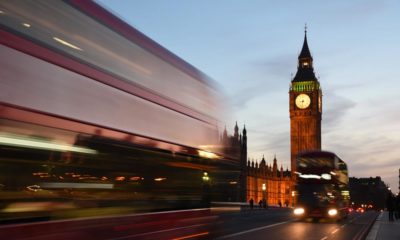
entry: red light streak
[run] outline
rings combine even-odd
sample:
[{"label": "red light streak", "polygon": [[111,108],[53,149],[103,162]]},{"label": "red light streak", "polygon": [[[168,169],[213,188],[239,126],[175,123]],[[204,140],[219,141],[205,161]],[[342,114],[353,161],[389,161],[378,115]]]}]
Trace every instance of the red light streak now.
[{"label": "red light streak", "polygon": [[210,233],[208,232],[201,232],[203,233],[194,234],[181,237],[177,238],[173,238],[172,240],[180,240],[192,238],[200,236],[207,235]]}]

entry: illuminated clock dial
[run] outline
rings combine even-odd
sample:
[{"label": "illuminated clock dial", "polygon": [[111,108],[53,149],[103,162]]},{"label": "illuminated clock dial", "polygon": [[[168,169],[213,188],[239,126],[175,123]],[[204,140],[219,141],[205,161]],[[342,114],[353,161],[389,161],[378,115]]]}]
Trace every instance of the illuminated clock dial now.
[{"label": "illuminated clock dial", "polygon": [[303,109],[307,108],[310,104],[311,101],[309,96],[306,94],[301,94],[297,96],[295,100],[295,103],[298,108]]}]

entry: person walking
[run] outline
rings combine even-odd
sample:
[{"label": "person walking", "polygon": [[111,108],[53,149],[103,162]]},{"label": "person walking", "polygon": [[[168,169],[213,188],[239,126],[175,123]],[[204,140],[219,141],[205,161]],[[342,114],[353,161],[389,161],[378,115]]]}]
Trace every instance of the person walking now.
[{"label": "person walking", "polygon": [[264,199],[262,200],[263,208],[268,209],[268,204],[266,200],[267,199]]},{"label": "person walking", "polygon": [[254,204],[254,200],[251,198],[249,202],[250,206],[250,209],[253,209]]},{"label": "person walking", "polygon": [[289,201],[287,200],[285,200],[285,207],[287,208],[289,205]]},{"label": "person walking", "polygon": [[394,198],[391,192],[389,192],[386,199],[386,206],[387,210],[389,213],[389,221],[394,221],[394,217],[393,217],[395,205],[394,200]]},{"label": "person walking", "polygon": [[398,220],[400,219],[400,191],[395,198],[394,202],[395,204],[395,211],[394,209],[395,213],[394,211],[395,217],[395,219]]}]

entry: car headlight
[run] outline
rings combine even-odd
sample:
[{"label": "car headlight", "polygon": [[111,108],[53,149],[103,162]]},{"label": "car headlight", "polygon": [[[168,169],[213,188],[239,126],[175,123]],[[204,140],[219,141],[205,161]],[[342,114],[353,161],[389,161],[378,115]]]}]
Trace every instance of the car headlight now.
[{"label": "car headlight", "polygon": [[293,212],[294,212],[295,215],[300,215],[304,214],[305,211],[304,208],[295,208]]},{"label": "car headlight", "polygon": [[338,211],[335,209],[329,209],[328,212],[329,217],[330,216],[334,216],[337,215]]}]

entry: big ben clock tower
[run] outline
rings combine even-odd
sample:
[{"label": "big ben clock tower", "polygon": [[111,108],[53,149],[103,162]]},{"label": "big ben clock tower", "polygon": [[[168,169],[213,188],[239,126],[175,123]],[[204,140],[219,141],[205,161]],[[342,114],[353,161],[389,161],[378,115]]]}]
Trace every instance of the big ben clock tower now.
[{"label": "big ben clock tower", "polygon": [[296,155],[300,152],[310,150],[321,150],[321,127],[322,105],[322,93],[319,82],[315,75],[313,67],[313,59],[310,52],[307,41],[307,31],[305,28],[305,34],[303,46],[300,54],[298,58],[298,68],[295,77],[292,79],[289,92],[290,117],[291,157],[291,169],[293,174],[296,170]]}]

